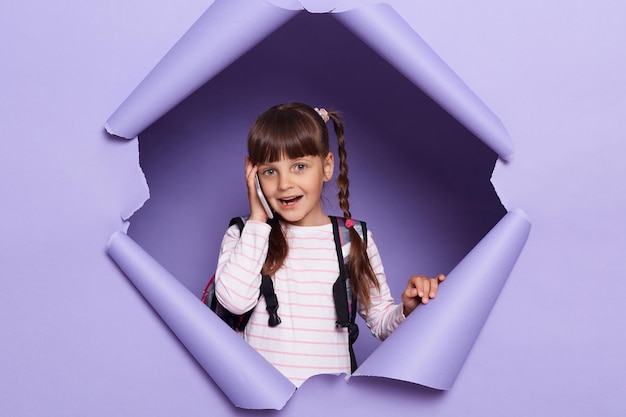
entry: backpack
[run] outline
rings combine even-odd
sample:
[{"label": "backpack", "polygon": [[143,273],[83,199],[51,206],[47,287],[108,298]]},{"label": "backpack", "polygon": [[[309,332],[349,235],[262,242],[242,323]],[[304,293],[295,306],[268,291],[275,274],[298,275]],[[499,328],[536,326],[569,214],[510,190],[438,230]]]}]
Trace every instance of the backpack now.
[{"label": "backpack", "polygon": [[[353,345],[359,334],[359,328],[355,322],[357,311],[357,297],[353,297],[350,285],[348,270],[348,261],[350,245],[350,232],[345,223],[345,219],[341,217],[329,216],[331,220],[339,268],[339,276],[333,285],[333,296],[337,318],[335,328],[347,328],[349,333],[349,347],[352,373],[356,370],[357,365],[353,349]],[[244,330],[254,309],[241,315],[233,314],[219,303],[215,294],[215,275],[213,275],[206,286],[202,295],[202,301],[234,330],[240,331]],[[278,300],[274,290],[272,278],[263,274],[260,289],[260,297],[264,296],[269,316],[268,323],[270,327],[278,326],[281,322],[278,312]],[[367,244],[367,231],[365,222],[352,219],[355,229]],[[236,224],[241,232],[244,227],[248,217],[235,217],[229,222],[229,227]]]}]

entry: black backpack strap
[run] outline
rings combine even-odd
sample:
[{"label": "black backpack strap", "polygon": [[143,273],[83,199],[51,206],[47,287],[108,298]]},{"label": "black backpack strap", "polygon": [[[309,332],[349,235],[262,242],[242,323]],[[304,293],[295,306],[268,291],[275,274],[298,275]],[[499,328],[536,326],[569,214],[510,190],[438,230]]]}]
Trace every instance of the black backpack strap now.
[{"label": "black backpack strap", "polygon": [[335,325],[336,328],[345,327],[349,327],[351,315],[350,313],[351,305],[348,301],[352,297],[350,296],[351,290],[349,284],[349,276],[347,267],[342,250],[344,238],[343,239],[339,224],[340,219],[334,216],[330,216],[333,229],[334,240],[339,267],[339,276],[333,286],[333,294],[337,319]]},{"label": "black backpack strap", "polygon": [[278,326],[281,322],[281,320],[277,313],[278,308],[279,306],[277,297],[274,290],[273,282],[271,277],[267,275],[262,275],[262,280],[260,290],[261,294],[265,299],[266,305],[266,309],[269,315],[268,322],[268,326],[273,327]]},{"label": "black backpack strap", "polygon": [[[231,313],[218,303],[214,290],[214,282],[215,276],[213,276],[203,294],[203,301],[224,321],[232,328],[239,331],[243,330],[247,324],[252,314],[253,309],[241,315]],[[278,307],[278,300],[273,287],[273,282],[270,276],[266,275],[262,275],[260,290],[260,296],[264,296],[266,303],[266,309],[269,315],[268,324],[272,327],[276,326],[282,322],[277,313]],[[241,232],[242,232],[248,217],[240,217],[233,217],[229,223],[229,227],[236,224]]]},{"label": "black backpack strap", "polygon": [[236,224],[238,226],[240,233],[242,232],[246,222],[248,218],[246,217],[238,216],[240,217],[235,217],[231,219],[229,223],[229,227]]},{"label": "black backpack strap", "polygon": [[[268,275],[262,275],[260,290],[260,295],[264,297],[266,302],[266,309],[269,315],[268,324],[270,327],[274,327],[280,324],[281,320],[277,313],[279,305],[275,292],[272,278]],[[246,221],[248,220],[248,217],[236,217],[231,220],[229,226],[237,224],[241,232],[242,231]],[[247,324],[247,318],[242,328]]]},{"label": "black backpack strap", "polygon": [[[340,217],[329,216],[333,227],[333,232],[340,274],[333,286],[333,294],[337,319],[335,326],[338,328],[343,327],[348,328],[349,336],[349,348],[352,372],[355,372],[357,366],[356,359],[353,349],[353,345],[357,339],[359,334],[359,329],[356,323],[357,307],[357,297],[352,292],[349,279],[348,262],[349,254],[350,232],[345,223],[345,219]],[[355,229],[367,244],[367,231],[365,222],[353,220]]]}]

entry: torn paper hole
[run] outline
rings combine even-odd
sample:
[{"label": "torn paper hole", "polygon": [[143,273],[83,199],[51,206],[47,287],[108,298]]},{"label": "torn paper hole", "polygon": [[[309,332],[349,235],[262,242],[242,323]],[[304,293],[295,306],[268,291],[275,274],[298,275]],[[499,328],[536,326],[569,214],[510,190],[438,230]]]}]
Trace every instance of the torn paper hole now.
[{"label": "torn paper hole", "polygon": [[[247,212],[242,172],[247,130],[258,113],[279,102],[302,101],[344,112],[351,181],[351,203],[354,215],[367,221],[381,250],[392,292],[398,299],[409,275],[419,273],[432,274],[451,271],[506,213],[489,181],[497,157],[509,158],[513,146],[499,121],[388,6],[370,7],[335,16],[281,10],[259,3],[259,9],[237,8],[236,2],[217,1],[186,35],[107,122],[108,130],[122,136],[141,133],[140,156],[153,196],[132,219],[129,235],[181,283],[180,292],[198,295],[215,267],[219,242],[229,218]],[[245,408],[281,408],[294,391],[289,384],[270,402],[262,398],[242,398],[236,391],[252,393],[254,389],[236,390],[227,384],[237,373],[231,364],[216,371],[211,363],[203,366],[236,405]],[[265,16],[267,25],[235,46],[203,43],[202,36],[210,37],[223,28],[209,24],[224,20],[235,12],[244,28],[246,20]],[[387,38],[378,35],[387,31],[406,38],[398,55],[414,57],[408,61],[385,54]],[[447,389],[464,361],[464,355],[443,385],[415,372],[403,379],[423,385]],[[381,346],[363,331],[356,350],[361,363]],[[202,339],[202,333],[179,335],[175,324],[185,320],[170,312],[166,321],[187,347]],[[408,365],[391,362],[382,366],[370,366],[367,375],[397,378],[394,369]],[[259,372],[241,383],[264,386],[269,378],[284,383],[278,374]],[[472,335],[459,343],[466,356],[482,326],[480,322]],[[328,192],[328,213],[337,214],[333,191]],[[479,306],[488,314],[499,293]],[[456,286],[452,279],[443,286],[439,304],[444,305],[446,287]],[[433,337],[434,345],[451,343],[443,337]],[[509,273],[501,272],[496,287],[500,288]],[[211,61],[209,74],[197,65]],[[112,248],[126,239],[119,236],[112,241]],[[180,68],[187,63],[193,69],[187,74]],[[511,245],[513,259],[520,245]],[[419,315],[410,316],[411,323],[419,322]],[[297,45],[307,43],[306,54]],[[249,359],[254,362],[259,359],[253,353]]]}]

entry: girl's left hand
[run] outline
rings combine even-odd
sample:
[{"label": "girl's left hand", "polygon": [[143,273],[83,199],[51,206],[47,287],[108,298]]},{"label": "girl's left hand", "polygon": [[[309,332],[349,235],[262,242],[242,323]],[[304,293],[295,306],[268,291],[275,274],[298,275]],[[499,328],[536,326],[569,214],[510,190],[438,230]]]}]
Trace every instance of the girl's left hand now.
[{"label": "girl's left hand", "polygon": [[404,315],[408,316],[420,303],[427,304],[429,300],[436,297],[439,284],[441,282],[445,279],[445,275],[440,274],[433,278],[429,278],[421,275],[417,276],[412,276],[409,280],[406,288],[402,295],[402,299]]}]

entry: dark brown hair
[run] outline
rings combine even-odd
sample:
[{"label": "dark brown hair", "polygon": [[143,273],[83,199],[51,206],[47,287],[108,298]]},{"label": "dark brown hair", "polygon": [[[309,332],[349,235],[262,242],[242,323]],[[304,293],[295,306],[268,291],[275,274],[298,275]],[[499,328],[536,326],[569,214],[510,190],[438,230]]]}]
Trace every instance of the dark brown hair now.
[{"label": "dark brown hair", "polygon": [[[274,106],[261,115],[252,126],[248,138],[248,155],[257,164],[277,161],[283,158],[293,159],[306,156],[318,156],[323,159],[329,154],[329,133],[325,122],[315,109],[303,103],[291,103]],[[361,303],[367,309],[370,305],[370,284],[379,289],[379,284],[369,261],[366,244],[354,228],[350,228],[351,246],[348,264],[351,287]],[[339,173],[337,178],[339,205],[346,219],[350,219],[348,167],[344,139],[344,128],[338,112],[331,110],[327,110],[328,115],[333,124],[338,143]],[[272,275],[281,267],[288,253],[288,246],[277,216],[270,221],[271,227],[268,256],[262,271],[263,274]]]}]

